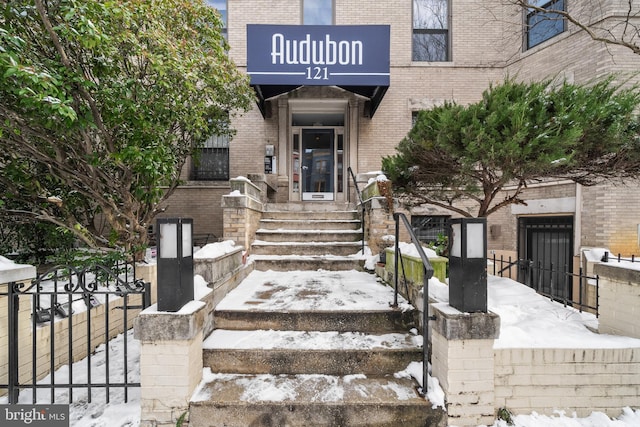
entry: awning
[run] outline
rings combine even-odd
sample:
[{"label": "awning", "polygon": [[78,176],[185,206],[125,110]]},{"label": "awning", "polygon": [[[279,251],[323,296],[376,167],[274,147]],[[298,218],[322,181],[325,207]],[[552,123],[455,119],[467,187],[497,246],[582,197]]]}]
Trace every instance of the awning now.
[{"label": "awning", "polygon": [[264,117],[268,116],[266,100],[291,91],[303,86],[335,86],[367,98],[364,114],[372,118],[389,86],[390,78],[390,27],[386,25],[357,25],[335,26],[293,25],[267,25],[249,24],[247,28],[247,72],[250,76],[252,85],[258,97],[258,105]]},{"label": "awning", "polygon": [[[365,103],[364,116],[372,118],[381,102],[389,86],[337,86],[350,92],[364,97],[369,99]],[[270,113],[267,109],[267,100],[274,97],[287,93],[297,89],[302,86],[282,85],[252,85],[256,93],[257,99],[257,104],[262,114],[263,118],[269,117]]]}]

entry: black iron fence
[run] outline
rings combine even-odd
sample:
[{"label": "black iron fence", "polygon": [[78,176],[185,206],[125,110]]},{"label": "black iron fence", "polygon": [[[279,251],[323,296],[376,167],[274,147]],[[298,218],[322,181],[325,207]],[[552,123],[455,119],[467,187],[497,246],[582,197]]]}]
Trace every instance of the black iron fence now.
[{"label": "black iron fence", "polygon": [[566,306],[571,306],[581,311],[589,311],[598,316],[599,280],[598,275],[588,276],[581,267],[576,274],[566,265],[559,267],[552,264],[545,265],[541,262],[535,263],[529,260],[514,260],[510,257],[506,259],[494,255],[488,259],[488,272],[496,276],[511,278],[534,289],[540,294],[562,303]]},{"label": "black iron fence", "polygon": [[636,255],[631,254],[633,255],[627,257],[623,257],[621,254],[615,255],[610,254],[608,251],[605,251],[603,257],[601,261],[604,262],[616,261],[620,263],[621,262],[625,261],[626,262],[632,262],[630,263],[640,262],[640,258],[639,260]]},{"label": "black iron fence", "polygon": [[[66,389],[69,403],[73,401],[74,390],[82,389],[90,403],[93,389],[104,389],[108,404],[111,388],[124,388],[124,401],[128,401],[128,388],[140,386],[139,382],[131,381],[128,372],[128,337],[126,333],[138,312],[150,305],[150,284],[135,279],[135,266],[128,263],[115,263],[107,267],[102,265],[85,268],[78,268],[71,266],[59,266],[39,275],[28,284],[10,283],[0,289],[0,300],[6,299],[8,326],[6,366],[0,366],[0,395],[7,394],[9,403],[27,402],[23,395],[19,400],[20,392],[31,390],[31,403],[42,403],[44,394],[50,394],[50,403],[62,403],[55,391]],[[111,360],[109,345],[104,346],[104,361],[100,367],[100,375],[96,375],[91,359],[96,348],[123,333],[122,348],[117,352],[121,360]],[[74,372],[74,362],[87,358],[83,373]],[[56,370],[66,365],[65,375],[56,375]],[[110,368],[116,363],[125,369]]]}]

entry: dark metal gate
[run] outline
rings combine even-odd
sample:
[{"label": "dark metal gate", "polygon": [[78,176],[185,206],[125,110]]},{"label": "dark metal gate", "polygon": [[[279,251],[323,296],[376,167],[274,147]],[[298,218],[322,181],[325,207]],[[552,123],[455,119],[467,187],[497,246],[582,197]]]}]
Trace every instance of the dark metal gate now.
[{"label": "dark metal gate", "polygon": [[573,271],[573,216],[560,216],[558,217],[519,217],[519,258],[529,261],[530,277],[524,282],[534,288],[540,293],[553,296],[555,298],[571,300],[572,296],[571,276]]},{"label": "dark metal gate", "polygon": [[[140,386],[139,382],[129,380],[127,355],[129,344],[126,332],[132,325],[133,320],[139,311],[150,305],[150,284],[135,279],[135,266],[126,262],[109,266],[100,266],[78,269],[72,266],[59,266],[37,277],[27,286],[17,283],[10,283],[4,293],[0,291],[0,298],[8,299],[8,350],[6,372],[7,383],[0,384],[0,396],[5,389],[10,403],[42,403],[42,393],[50,394],[50,403],[62,403],[56,395],[56,390],[67,389],[68,403],[73,401],[74,390],[82,389],[91,403],[92,389],[106,389],[106,403],[109,403],[110,388],[123,388],[125,403],[128,399],[128,388]],[[104,346],[105,361],[99,376],[105,378],[99,381],[90,359],[99,345],[106,344],[118,334],[123,334],[122,352],[123,360],[116,361],[110,360],[109,344]],[[86,358],[86,372],[74,373],[73,363]],[[115,374],[111,370],[112,361],[124,365],[123,374]],[[21,391],[31,390],[31,399],[19,398]],[[56,370],[67,365],[67,373],[56,376]],[[74,377],[80,377],[83,381],[77,381]]]}]

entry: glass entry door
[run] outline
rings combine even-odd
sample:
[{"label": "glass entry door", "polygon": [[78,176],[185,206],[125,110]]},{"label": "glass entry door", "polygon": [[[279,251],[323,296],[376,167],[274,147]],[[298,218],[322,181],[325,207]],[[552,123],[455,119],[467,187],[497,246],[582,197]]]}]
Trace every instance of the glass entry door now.
[{"label": "glass entry door", "polygon": [[302,128],[301,171],[302,200],[334,200],[335,169],[335,133],[333,128]]}]

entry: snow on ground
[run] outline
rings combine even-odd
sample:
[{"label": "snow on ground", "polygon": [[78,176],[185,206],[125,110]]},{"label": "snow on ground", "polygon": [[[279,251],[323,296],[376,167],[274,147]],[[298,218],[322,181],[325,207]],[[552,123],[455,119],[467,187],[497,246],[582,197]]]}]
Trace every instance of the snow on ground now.
[{"label": "snow on ground", "polygon": [[[489,309],[501,316],[501,334],[495,345],[499,347],[640,347],[640,339],[594,334],[586,326],[597,327],[597,319],[591,315],[578,312],[542,297],[523,285],[508,279],[489,276],[488,283]],[[346,279],[339,279],[337,274],[328,274],[320,281],[312,282],[319,277],[316,272],[294,272],[306,285],[294,290],[287,289],[291,279],[284,279],[281,272],[254,272],[261,279],[271,284],[266,291],[279,293],[278,303],[269,303],[258,298],[257,302],[273,309],[291,308],[291,299],[311,286],[332,286],[342,290],[341,300],[355,309],[376,309],[390,302],[382,298],[388,295],[388,289],[376,284],[371,275],[359,272],[346,272]],[[87,390],[75,389],[73,394],[74,400],[70,407],[71,426],[76,427],[134,427],[140,425],[140,391],[133,387],[129,392],[129,403],[124,403],[123,389],[111,388],[110,393],[110,403],[105,403],[104,389],[94,388],[92,392],[92,402],[88,403]],[[513,416],[515,427],[640,427],[640,409],[621,408],[621,415],[612,421],[604,413],[595,413],[585,418],[577,418],[572,414],[560,412],[552,416],[536,414]],[[127,335],[129,341],[128,350],[128,382],[139,382],[139,342],[133,339],[130,330]],[[92,376],[99,381],[104,381],[106,346],[102,345],[91,358]],[[434,278],[430,280],[430,295],[441,301],[448,301],[448,287]],[[109,357],[112,362],[123,358],[123,334],[108,343]],[[86,359],[73,364],[73,382],[78,383],[87,382]],[[421,379],[422,364],[413,362],[406,370],[395,374]],[[429,399],[433,402],[444,401],[436,378],[431,378]],[[344,289],[345,283],[355,283],[361,290],[362,301],[352,300]],[[125,366],[121,366],[110,366],[110,376],[116,381],[122,381]],[[56,381],[67,381],[69,368],[65,366],[56,371]],[[39,389],[37,403],[49,404],[50,392]],[[58,404],[68,402],[68,390],[58,390],[55,400]],[[240,300],[230,293],[223,303],[231,307],[238,306]],[[25,390],[20,396],[20,403],[31,403],[31,393]],[[336,299],[326,297],[320,305],[335,306]],[[198,294],[204,293],[202,280],[198,279]],[[506,421],[497,421],[493,427],[507,427]],[[298,300],[295,308],[300,309],[304,301]],[[6,397],[0,399],[0,404],[7,403]],[[46,384],[51,381],[48,376],[42,382]],[[264,392],[278,392],[267,387]],[[274,382],[265,381],[266,387]],[[331,342],[331,336],[327,335],[327,341]],[[242,284],[237,289],[242,292]],[[305,345],[302,339],[300,345]]]},{"label": "snow on ground", "polygon": [[352,332],[341,333],[334,331],[325,332],[257,330],[253,331],[225,330],[218,329],[213,331],[202,344],[204,349],[249,349],[258,346],[262,349],[316,349],[320,350],[353,349],[400,348],[414,348],[423,344],[422,336],[393,333],[374,335]]},{"label": "snow on ground", "polygon": [[[593,314],[579,311],[556,302],[537,294],[533,289],[507,278],[488,276],[488,309],[500,316],[500,337],[495,341],[494,348],[633,348],[640,347],[640,339],[592,332],[598,328],[597,319]],[[443,302],[448,302],[448,286],[433,278],[429,282],[429,296]]]},{"label": "snow on ground", "polygon": [[[91,391],[91,402],[86,388],[73,388],[73,401],[70,405],[70,426],[77,427],[113,427],[138,426],[140,422],[140,389],[135,387],[130,388],[128,392],[128,402],[125,403],[124,388],[110,387],[110,403],[106,403],[106,392],[104,388],[93,387]],[[109,376],[110,382],[124,383],[124,334],[120,334],[109,342],[108,346],[100,345],[91,357],[91,373],[92,381],[96,383],[106,383],[106,364],[107,346],[109,355]],[[136,383],[140,381],[140,344],[138,340],[133,339],[133,329],[127,333],[127,382]],[[73,383],[80,384],[87,383],[88,379],[87,358],[73,364]],[[55,383],[69,383],[69,366],[65,365],[55,372]],[[55,404],[66,404],[70,401],[68,388],[55,390]],[[36,403],[45,404],[50,404],[51,393],[49,389],[38,389]],[[33,400],[31,389],[20,392],[19,404],[32,404]],[[51,376],[47,375],[38,384],[51,384]],[[7,397],[1,397],[0,404],[8,404]]]},{"label": "snow on ground", "polygon": [[[321,275],[316,271],[294,271],[287,274],[277,271],[259,271],[255,270],[237,287],[226,296],[217,307],[222,310],[266,310],[304,311],[310,309],[324,311],[336,309],[345,310],[387,310],[393,296],[391,288],[378,284],[371,274],[353,270],[337,272],[323,271]],[[399,304],[401,309],[409,309],[410,305],[405,302]],[[247,301],[248,294],[253,296]],[[324,297],[316,298],[321,293]]]}]

